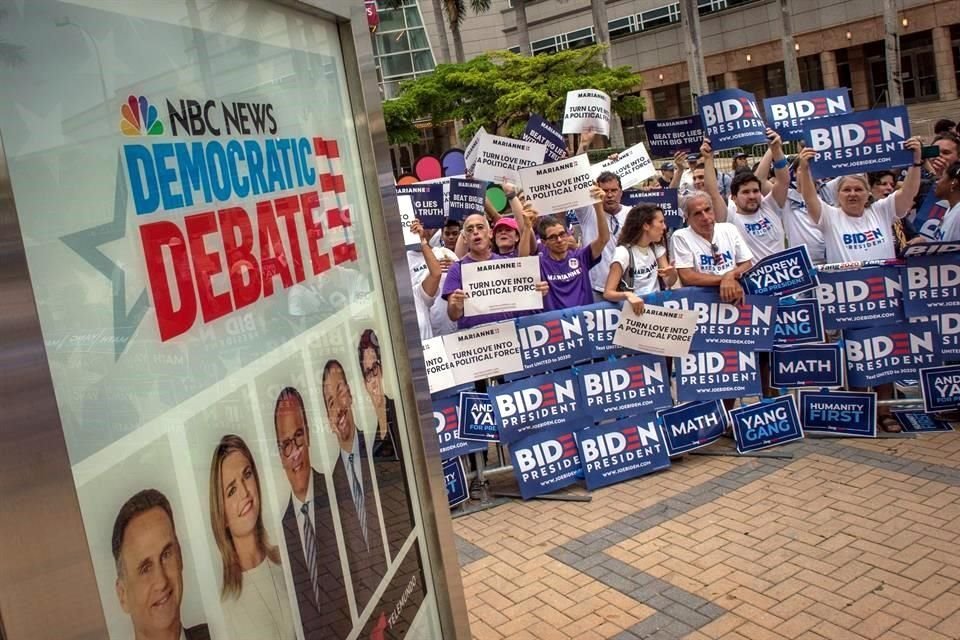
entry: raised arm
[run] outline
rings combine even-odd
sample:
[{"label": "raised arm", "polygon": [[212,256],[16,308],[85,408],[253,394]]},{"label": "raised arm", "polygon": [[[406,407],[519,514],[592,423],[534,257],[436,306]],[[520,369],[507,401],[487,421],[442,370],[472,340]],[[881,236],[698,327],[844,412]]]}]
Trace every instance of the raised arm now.
[{"label": "raised arm", "polygon": [[674,164],[675,166],[674,175],[668,187],[675,189],[679,187],[683,174],[687,167],[686,154],[682,151],[678,151],[674,156]]},{"label": "raised arm", "polygon": [[921,153],[922,144],[918,137],[912,137],[904,143],[904,147],[913,151],[913,164],[908,170],[905,178],[901,186],[894,194],[897,217],[903,217],[909,212],[913,205],[920,186],[921,176],[920,168],[922,164]]},{"label": "raised arm", "polygon": [[821,212],[821,201],[811,174],[809,165],[815,155],[815,151],[809,147],[805,147],[800,153],[798,157],[799,161],[796,174],[798,187],[806,205],[807,213],[815,225],[820,223]]},{"label": "raised arm", "polygon": [[769,147],[761,158],[754,173],[754,175],[761,181],[761,191],[764,196],[768,194],[772,190],[773,186],[772,182],[768,179],[770,168],[773,162],[771,149]]},{"label": "raised arm", "polygon": [[419,220],[415,220],[411,225],[411,231],[419,235],[421,240],[420,244],[426,266],[428,270],[427,276],[421,281],[420,285],[425,293],[432,298],[435,297],[439,289],[442,273],[442,267],[435,255],[432,248],[429,244],[429,232],[424,230]]},{"label": "raised arm", "polygon": [[603,208],[603,192],[597,184],[591,185],[591,196],[596,199],[594,206],[597,218],[597,223],[598,233],[597,238],[590,243],[591,253],[594,259],[599,258],[610,239],[610,232],[608,219],[608,215]]},{"label": "raised arm", "polygon": [[726,222],[727,214],[727,203],[720,193],[719,187],[712,149],[708,138],[704,138],[704,142],[701,146],[700,152],[704,162],[704,179],[705,191],[711,198],[715,218],[717,222]]},{"label": "raised arm", "polygon": [[518,255],[521,257],[526,257],[536,253],[536,242],[534,228],[537,222],[538,214],[529,204],[520,209],[520,214],[517,218],[521,227],[521,231],[518,246]]},{"label": "raised arm", "polygon": [[[767,128],[766,133],[768,140],[768,150],[771,154],[776,179],[772,190],[773,196],[778,208],[782,209],[786,203],[789,186],[789,174],[788,165],[783,150],[781,137],[774,130]],[[761,176],[761,183],[766,182]]]}]

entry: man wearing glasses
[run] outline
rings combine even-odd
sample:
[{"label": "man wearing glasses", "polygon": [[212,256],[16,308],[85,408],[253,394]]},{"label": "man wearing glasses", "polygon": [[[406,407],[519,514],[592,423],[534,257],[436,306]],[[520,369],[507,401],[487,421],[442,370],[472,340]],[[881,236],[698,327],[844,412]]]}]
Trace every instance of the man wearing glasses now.
[{"label": "man wearing glasses", "polygon": [[524,222],[519,245],[521,257],[528,255],[533,226],[536,225],[542,243],[539,250],[541,276],[550,286],[544,300],[544,310],[549,311],[591,304],[594,300],[591,278],[591,269],[600,262],[602,254],[610,238],[610,231],[605,210],[602,201],[604,193],[599,186],[593,185],[590,192],[597,201],[594,206],[598,230],[597,236],[587,245],[571,249],[568,242],[569,234],[564,222],[554,216],[547,216],[537,221],[537,212],[530,210],[524,214]]},{"label": "man wearing glasses", "polygon": [[310,465],[310,434],[303,399],[294,387],[286,387],[280,393],[275,404],[274,419],[278,450],[283,468],[291,490],[291,496],[282,520],[288,558],[287,563],[291,571],[305,639],[346,638],[352,626],[331,510],[323,475]]}]

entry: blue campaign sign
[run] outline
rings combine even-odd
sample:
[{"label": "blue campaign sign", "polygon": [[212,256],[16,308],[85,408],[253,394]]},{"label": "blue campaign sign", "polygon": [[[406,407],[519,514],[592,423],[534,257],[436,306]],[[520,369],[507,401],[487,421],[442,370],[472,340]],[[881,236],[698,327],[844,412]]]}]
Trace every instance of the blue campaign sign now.
[{"label": "blue campaign sign", "polygon": [[517,330],[520,341],[523,374],[528,375],[570,367],[576,362],[591,358],[593,353],[585,328],[586,324],[585,317],[576,309],[566,309],[541,313],[516,319]]},{"label": "blue campaign sign", "polygon": [[938,419],[933,416],[921,412],[905,411],[891,411],[891,415],[893,415],[900,425],[903,432],[913,433],[928,432],[946,432],[953,431],[952,427],[948,422]]},{"label": "blue campaign sign", "polygon": [[938,241],[936,242],[929,242],[907,245],[903,251],[903,256],[906,257],[926,255],[933,255],[945,253],[955,253],[960,252],[960,243],[947,241]]},{"label": "blue campaign sign", "polygon": [[936,196],[936,189],[930,188],[921,204],[916,210],[912,223],[918,234],[930,240],[937,241],[942,240],[943,235],[940,229],[943,217],[950,207],[948,200],[938,200]]},{"label": "blue campaign sign", "polygon": [[592,356],[596,358],[604,358],[611,355],[628,355],[637,353],[630,349],[612,344],[616,328],[620,321],[621,307],[616,304],[608,302],[601,302],[576,308],[576,310],[582,317]]},{"label": "blue campaign sign", "polygon": [[672,158],[677,152],[692,153],[698,153],[703,141],[704,131],[700,115],[691,115],[685,117],[666,120],[646,120],[644,124],[648,140],[648,145],[652,158]]},{"label": "blue campaign sign", "polygon": [[954,364],[945,366],[920,369],[920,382],[925,411],[930,412],[948,411],[960,408],[960,364]]},{"label": "blue campaign sign", "polygon": [[786,141],[803,139],[802,123],[810,119],[847,113],[853,110],[848,88],[837,88],[764,99],[763,103],[767,124],[780,135],[782,140]]},{"label": "blue campaign sign", "polygon": [[460,438],[458,414],[459,397],[432,398],[434,426],[438,437],[441,458],[446,459],[474,452],[486,450],[488,445],[484,442],[465,440]]},{"label": "blue campaign sign", "polygon": [[474,213],[483,213],[486,193],[486,183],[472,179],[458,178],[450,178],[449,187],[448,217],[457,220],[461,220]]},{"label": "blue campaign sign", "polygon": [[677,384],[677,398],[679,402],[700,401],[758,395],[762,392],[756,352],[747,352],[732,350],[691,353],[681,358],[676,358],[674,368]]},{"label": "blue campaign sign", "polygon": [[777,298],[770,296],[745,296],[740,304],[722,303],[718,288],[684,287],[679,289],[662,292],[648,299],[649,302],[673,309],[693,310],[699,313],[697,329],[690,348],[695,351],[708,351],[730,346],[743,350],[770,351],[774,343],[774,318],[777,306]]},{"label": "blue campaign sign", "polygon": [[783,444],[804,438],[804,435],[792,394],[772,399],[764,399],[757,403],[731,410],[730,415],[738,453],[745,453]]},{"label": "blue campaign sign", "polygon": [[901,290],[900,269],[894,266],[872,266],[848,271],[820,271],[819,276],[820,283],[816,289],[816,295],[822,310],[824,327],[829,330],[876,326],[901,322],[904,318]]},{"label": "blue campaign sign", "polygon": [[443,462],[442,468],[448,499],[449,506],[453,507],[465,501],[469,498],[469,493],[464,466],[461,458],[458,457],[453,459]]},{"label": "blue campaign sign", "polygon": [[471,440],[487,442],[499,442],[499,430],[492,403],[487,393],[469,392],[464,392],[460,394],[459,412],[459,437],[464,440]]},{"label": "blue campaign sign", "polygon": [[819,387],[843,387],[843,352],[841,344],[826,344],[777,345],[773,348],[770,367],[771,375],[771,386],[779,388],[793,388],[810,386]]},{"label": "blue campaign sign", "polygon": [[546,148],[545,163],[553,162],[566,157],[566,145],[564,137],[558,129],[537,114],[531,116],[522,135],[523,140],[544,144]]},{"label": "blue campaign sign", "polygon": [[906,266],[901,272],[903,292],[903,301],[904,313],[909,316],[941,314],[951,312],[960,312],[960,254],[954,253],[941,254],[907,258]]},{"label": "blue campaign sign", "polygon": [[576,432],[576,439],[582,463],[587,489],[592,490],[652,473],[670,467],[670,461],[664,438],[652,413],[611,423],[593,426]]},{"label": "blue campaign sign", "polygon": [[913,152],[904,148],[903,143],[911,137],[909,117],[905,106],[866,110],[820,119],[807,120],[801,124],[805,145],[815,151],[816,155],[811,164],[811,175],[816,179],[910,166],[913,161]]},{"label": "blue campaign sign", "polygon": [[768,256],[757,262],[741,277],[740,281],[746,293],[750,295],[781,296],[794,295],[814,288],[819,284],[818,276],[805,245],[799,245]]},{"label": "blue campaign sign", "polygon": [[571,430],[591,421],[584,411],[580,397],[578,380],[570,369],[528,378],[504,384],[489,387],[488,391],[500,429],[500,440],[507,445],[533,433],[550,428],[566,428]]},{"label": "blue campaign sign", "polygon": [[940,332],[942,345],[942,354],[946,361],[951,361],[960,360],[960,325],[960,313],[949,313],[932,316],[916,316],[908,318],[910,323],[931,321],[935,322]]},{"label": "blue campaign sign", "polygon": [[443,194],[444,186],[440,183],[432,183],[426,184],[419,183],[406,185],[397,185],[396,190],[398,195],[410,195],[415,215],[425,229],[437,229],[443,227],[446,217],[443,206],[444,198]]},{"label": "blue campaign sign", "polygon": [[942,342],[935,322],[918,322],[858,329],[845,330],[843,335],[849,385],[859,387],[870,386],[907,379],[917,379],[920,369],[942,365]]},{"label": "blue campaign sign", "polygon": [[699,97],[697,101],[706,137],[710,139],[714,151],[755,144],[763,144],[768,141],[765,134],[766,124],[753,94],[739,89],[725,89]]},{"label": "blue campaign sign", "polygon": [[800,390],[799,397],[801,423],[805,433],[818,433],[862,437],[876,437],[877,433],[876,392],[857,392],[822,390]]},{"label": "blue campaign sign", "polygon": [[510,448],[510,455],[515,477],[524,500],[557,490],[576,482],[576,475],[582,469],[574,433],[568,429],[550,429],[536,432],[514,443]]},{"label": "blue campaign sign", "polygon": [[581,396],[585,411],[595,423],[610,418],[633,415],[672,405],[666,361],[663,357],[648,355],[635,355],[630,357],[607,360],[578,368]]},{"label": "blue campaign sign", "polygon": [[676,456],[706,446],[722,437],[727,421],[727,415],[723,404],[719,399],[707,402],[693,402],[657,411],[657,416],[662,428],[670,456]]},{"label": "blue campaign sign", "polygon": [[644,203],[654,204],[662,209],[668,229],[675,230],[682,227],[684,223],[683,215],[679,208],[678,199],[678,190],[671,188],[660,188],[662,189],[643,190],[627,189],[622,192],[621,205],[632,207]]},{"label": "blue campaign sign", "polygon": [[775,317],[774,330],[774,344],[781,344],[821,343],[825,341],[825,336],[820,305],[816,299],[787,300],[781,299],[779,303]]}]

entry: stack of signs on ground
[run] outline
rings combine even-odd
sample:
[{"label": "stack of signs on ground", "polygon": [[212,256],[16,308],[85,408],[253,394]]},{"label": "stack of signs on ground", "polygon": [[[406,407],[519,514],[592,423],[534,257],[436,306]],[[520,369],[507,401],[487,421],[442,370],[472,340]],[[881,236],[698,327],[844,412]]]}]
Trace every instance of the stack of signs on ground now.
[{"label": "stack of signs on ground", "polygon": [[934,432],[945,432],[954,431],[949,423],[943,420],[938,419],[933,415],[915,411],[895,411],[891,412],[901,427],[904,432],[911,433]]},{"label": "stack of signs on ground", "polygon": [[670,456],[676,456],[708,445],[722,437],[727,423],[727,415],[721,400],[705,402],[692,402],[657,411],[658,421],[663,430]]},{"label": "stack of signs on ground", "polygon": [[920,369],[942,365],[942,343],[936,323],[930,322],[914,323],[847,330],[843,332],[848,381],[850,386],[865,387],[918,378]]},{"label": "stack of signs on ground", "polygon": [[440,455],[441,459],[449,459],[475,452],[487,450],[487,442],[464,439],[460,437],[460,427],[458,413],[460,399],[456,396],[449,396],[440,398],[432,397],[434,427],[438,437]]},{"label": "stack of signs on ground", "polygon": [[674,369],[676,379],[677,397],[678,402],[699,401],[761,395],[761,385],[756,351],[721,350],[696,352],[675,360]]},{"label": "stack of signs on ground", "polygon": [[824,390],[803,390],[799,391],[800,416],[805,434],[818,433],[841,436],[866,437],[877,437],[877,392],[861,392]]},{"label": "stack of signs on ground", "polygon": [[575,435],[587,488],[591,490],[627,480],[668,468],[670,463],[664,437],[653,414],[645,414],[606,424],[593,426],[577,431]]},{"label": "stack of signs on ground", "polygon": [[803,438],[803,432],[793,397],[788,395],[772,399],[765,399],[757,403],[731,410],[730,413],[738,453],[745,453],[783,444]]}]

